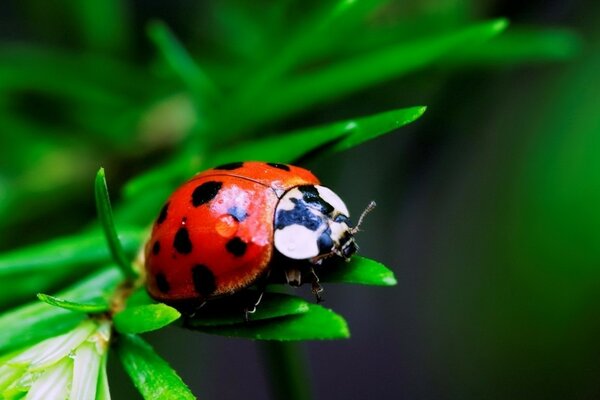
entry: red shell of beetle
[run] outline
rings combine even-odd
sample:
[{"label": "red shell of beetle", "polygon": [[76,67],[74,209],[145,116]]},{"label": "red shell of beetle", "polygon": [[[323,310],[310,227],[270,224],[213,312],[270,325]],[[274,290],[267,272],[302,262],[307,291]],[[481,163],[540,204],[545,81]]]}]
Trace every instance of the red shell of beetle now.
[{"label": "red shell of beetle", "polygon": [[158,300],[166,302],[177,302],[189,300],[204,300],[220,295],[231,294],[251,285],[268,269],[273,251],[273,227],[274,213],[280,197],[287,190],[298,185],[319,184],[318,179],[307,170],[290,165],[255,162],[243,162],[224,165],[198,174],[177,189],[167,201],[154,225],[150,239],[146,244],[145,263],[147,274],[147,287],[151,296]]}]

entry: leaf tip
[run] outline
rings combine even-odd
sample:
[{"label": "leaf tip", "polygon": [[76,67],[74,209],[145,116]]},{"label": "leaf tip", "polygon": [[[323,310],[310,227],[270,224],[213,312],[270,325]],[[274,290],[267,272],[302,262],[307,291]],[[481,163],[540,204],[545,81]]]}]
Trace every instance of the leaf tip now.
[{"label": "leaf tip", "polygon": [[389,286],[393,286],[397,285],[397,280],[393,274],[392,275],[386,276],[382,279],[382,281],[385,285]]}]

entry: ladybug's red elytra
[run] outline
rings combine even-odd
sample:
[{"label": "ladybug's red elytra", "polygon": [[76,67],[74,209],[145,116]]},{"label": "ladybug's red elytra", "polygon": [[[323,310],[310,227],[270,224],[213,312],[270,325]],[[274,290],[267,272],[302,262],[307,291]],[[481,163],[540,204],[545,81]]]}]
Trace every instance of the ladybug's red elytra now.
[{"label": "ladybug's red elytra", "polygon": [[257,162],[237,162],[219,166],[198,174],[175,190],[162,209],[155,223],[145,250],[145,265],[147,272],[147,288],[153,298],[168,303],[201,302],[237,292],[254,284],[277,264],[282,266],[290,284],[299,286],[301,273],[298,266],[305,262],[313,277],[313,291],[317,296],[321,288],[311,266],[320,263],[324,259],[335,255],[347,260],[358,250],[353,236],[358,229],[351,224],[347,207],[331,189],[320,185],[319,180],[308,170],[293,165]]}]

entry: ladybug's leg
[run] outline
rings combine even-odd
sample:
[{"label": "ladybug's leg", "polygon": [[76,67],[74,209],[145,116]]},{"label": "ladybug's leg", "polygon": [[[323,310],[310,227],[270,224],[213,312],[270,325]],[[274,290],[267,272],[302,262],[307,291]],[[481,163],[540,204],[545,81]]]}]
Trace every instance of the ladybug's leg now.
[{"label": "ladybug's leg", "polygon": [[258,291],[258,295],[252,303],[248,306],[244,308],[244,317],[246,322],[249,322],[249,315],[256,313],[257,307],[260,303],[264,295],[268,283],[268,279],[270,275],[270,269],[265,275],[258,280],[256,284]]},{"label": "ladybug's leg", "polygon": [[255,313],[257,309],[257,307],[260,303],[264,294],[264,290],[261,290],[254,303],[244,308],[244,316],[245,322],[249,322],[249,315]]},{"label": "ladybug's leg", "polygon": [[322,291],[323,293],[323,287],[319,284],[319,279],[314,269],[314,268],[311,267],[309,271],[312,277],[312,292],[315,296],[317,303],[320,303],[324,301],[320,294]]}]

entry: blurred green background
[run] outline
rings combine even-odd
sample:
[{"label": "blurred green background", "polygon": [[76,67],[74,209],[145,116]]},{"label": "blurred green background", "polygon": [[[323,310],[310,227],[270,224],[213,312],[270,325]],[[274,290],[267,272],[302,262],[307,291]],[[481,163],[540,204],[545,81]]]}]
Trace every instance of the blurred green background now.
[{"label": "blurred green background", "polygon": [[[325,303],[347,317],[353,336],[349,341],[305,343],[316,398],[449,398],[600,398],[600,322],[600,47],[600,5],[593,1],[501,1],[417,0],[392,2],[372,10],[367,24],[302,71],[320,68],[331,57],[347,57],[378,46],[439,34],[489,18],[507,17],[512,25],[488,47],[458,49],[428,67],[271,121],[252,114],[252,107],[227,119],[224,146],[243,137],[309,126],[400,107],[424,104],[429,109],[419,121],[393,134],[343,153],[306,164],[358,212],[373,198],[379,203],[359,239],[362,253],[394,267],[400,285],[391,289],[327,286]],[[319,2],[278,2],[106,1],[79,2],[4,1],[0,9],[0,250],[8,250],[85,228],[94,218],[93,177],[99,165],[105,165],[115,202],[127,196],[120,191],[128,180],[152,166],[170,161],[174,154],[201,151],[189,132],[202,127],[204,104],[194,104],[165,60],[160,60],[146,33],[149,21],[163,20],[209,75],[232,86],[266,64],[275,49],[317,9]],[[218,338],[171,328],[149,335],[151,341],[196,393],[205,398],[266,398],[267,385],[257,345],[249,341]],[[114,398],[135,398],[135,392],[115,362],[111,377]],[[193,91],[206,89],[201,72],[195,82],[184,82]],[[326,48],[323,37],[314,37],[314,53]],[[121,225],[135,220],[132,212],[122,213]],[[245,132],[245,121],[252,121],[253,131]]]}]

